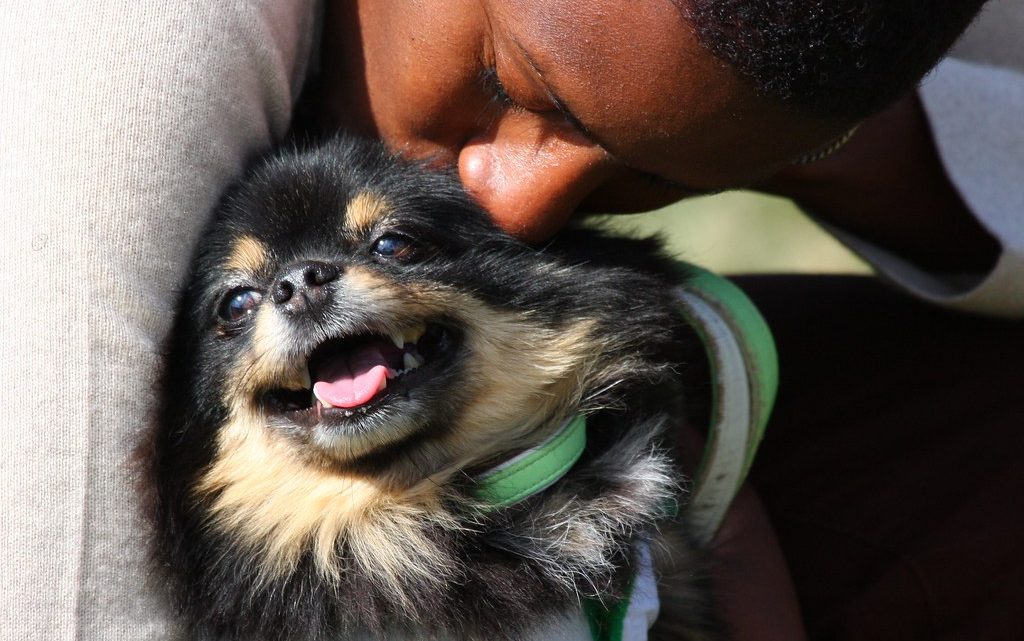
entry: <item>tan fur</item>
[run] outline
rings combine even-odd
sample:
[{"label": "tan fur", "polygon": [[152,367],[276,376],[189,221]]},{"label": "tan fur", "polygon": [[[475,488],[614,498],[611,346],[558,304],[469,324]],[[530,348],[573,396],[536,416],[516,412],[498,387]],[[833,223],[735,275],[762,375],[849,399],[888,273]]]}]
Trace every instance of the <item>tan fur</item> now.
[{"label": "tan fur", "polygon": [[226,269],[244,272],[250,274],[259,274],[267,265],[271,255],[265,244],[250,235],[243,235],[236,240],[233,248],[225,264]]},{"label": "tan fur", "polygon": [[312,544],[320,571],[333,576],[343,571],[335,554],[335,542],[344,537],[355,560],[369,573],[396,591],[402,576],[442,582],[451,563],[424,536],[424,527],[455,528],[455,518],[443,509],[441,489],[453,475],[505,453],[533,445],[547,436],[561,418],[579,404],[581,394],[599,373],[593,358],[596,338],[591,320],[580,319],[562,328],[547,327],[525,315],[495,309],[466,294],[434,285],[402,287],[367,269],[353,268],[339,282],[346,305],[386,322],[378,331],[398,330],[445,316],[456,319],[464,332],[469,355],[463,393],[469,399],[467,409],[444,436],[426,440],[417,455],[435,465],[427,477],[412,463],[373,480],[339,473],[336,466],[319,465],[295,444],[268,428],[255,401],[259,392],[296,379],[305,368],[304,356],[290,354],[290,330],[269,305],[259,311],[251,350],[228,385],[227,403],[234,413],[218,436],[216,460],[194,489],[199,495],[216,496],[212,509],[215,525],[266,555],[272,575],[292,570],[303,549]]},{"label": "tan fur", "polygon": [[506,312],[493,310],[470,299],[459,303],[463,314],[473,319],[467,341],[474,357],[468,365],[468,380],[473,387],[472,396],[465,414],[460,420],[460,429],[453,431],[448,440],[451,449],[465,455],[460,464],[466,466],[510,450],[531,446],[548,435],[548,431],[538,431],[544,427],[552,428],[559,423],[551,418],[563,418],[577,403],[593,364],[588,357],[594,346],[586,342],[592,335],[592,321],[580,320],[561,331],[553,330]]},{"label": "tan fur", "polygon": [[226,387],[228,391],[226,401],[227,406],[233,406],[244,399],[254,399],[255,394],[273,387],[283,387],[289,389],[299,389],[304,387],[306,368],[304,360],[294,358],[294,354],[289,353],[294,342],[289,328],[278,312],[269,305],[263,305],[257,313],[254,329],[253,348],[243,355]]},{"label": "tan fur", "polygon": [[354,234],[362,233],[370,229],[388,210],[387,204],[382,196],[369,192],[362,192],[353,198],[347,206],[345,216],[345,226],[348,231]]},{"label": "tan fur", "polygon": [[215,495],[213,525],[255,549],[269,564],[263,570],[274,576],[292,571],[306,545],[312,544],[319,571],[336,576],[342,571],[335,553],[335,543],[344,536],[363,569],[399,594],[402,577],[421,568],[430,568],[432,573],[419,579],[445,581],[444,569],[451,566],[422,534],[425,524],[456,527],[440,508],[436,485],[424,484],[405,490],[393,490],[364,477],[345,475],[303,462],[291,444],[273,437],[259,414],[241,411],[231,418],[218,438],[218,458],[194,489],[200,495]]}]

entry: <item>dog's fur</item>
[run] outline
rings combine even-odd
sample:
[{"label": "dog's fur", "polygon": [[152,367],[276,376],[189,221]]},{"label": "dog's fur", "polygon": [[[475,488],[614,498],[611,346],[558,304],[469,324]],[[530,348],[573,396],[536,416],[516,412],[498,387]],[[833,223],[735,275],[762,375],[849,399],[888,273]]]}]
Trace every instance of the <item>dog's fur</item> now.
[{"label": "dog's fur", "polygon": [[[692,334],[672,308],[670,289],[681,277],[654,241],[614,239],[593,231],[569,230],[544,248],[526,246],[501,233],[450,178],[394,159],[377,146],[340,139],[305,152],[283,153],[261,163],[227,196],[201,240],[170,340],[159,415],[145,454],[148,498],[155,526],[155,555],[194,638],[247,641],[326,641],[369,638],[529,639],[531,631],[576,611],[583,597],[613,602],[628,583],[639,542],[651,542],[661,583],[662,613],[653,638],[712,639],[708,600],[681,519],[666,517],[665,506],[683,499],[671,438],[681,421],[681,376]],[[420,341],[430,360],[361,408],[328,410],[304,409],[309,394],[307,359],[325,341],[343,351],[369,335],[386,337],[424,326],[432,328]],[[553,487],[510,508],[492,510],[473,497],[475,475],[547,438],[565,418],[585,413],[589,440],[581,460]],[[295,264],[332,265],[323,284]],[[304,273],[308,292],[292,277]]]}]

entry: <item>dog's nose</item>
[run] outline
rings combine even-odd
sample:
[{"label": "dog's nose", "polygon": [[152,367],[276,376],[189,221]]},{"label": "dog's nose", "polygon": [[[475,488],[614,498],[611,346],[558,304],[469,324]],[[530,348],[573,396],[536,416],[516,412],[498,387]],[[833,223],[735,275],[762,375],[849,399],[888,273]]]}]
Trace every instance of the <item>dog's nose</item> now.
[{"label": "dog's nose", "polygon": [[339,268],[329,263],[318,261],[306,261],[289,266],[275,281],[270,288],[271,301],[288,313],[297,313],[319,305],[325,300],[328,294],[326,284],[336,279],[339,274]]}]

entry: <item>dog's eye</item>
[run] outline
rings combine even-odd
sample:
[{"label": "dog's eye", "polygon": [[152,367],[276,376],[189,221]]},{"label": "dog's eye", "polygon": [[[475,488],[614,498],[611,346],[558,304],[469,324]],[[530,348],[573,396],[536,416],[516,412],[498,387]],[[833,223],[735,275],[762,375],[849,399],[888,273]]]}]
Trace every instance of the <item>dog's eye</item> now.
[{"label": "dog's eye", "polygon": [[414,258],[416,251],[415,246],[411,238],[400,234],[388,233],[378,238],[374,243],[372,247],[372,252],[379,257],[404,261]]},{"label": "dog's eye", "polygon": [[246,288],[238,288],[230,291],[225,297],[219,309],[218,315],[224,321],[231,323],[237,323],[243,320],[254,311],[260,302],[262,297],[258,291]]}]

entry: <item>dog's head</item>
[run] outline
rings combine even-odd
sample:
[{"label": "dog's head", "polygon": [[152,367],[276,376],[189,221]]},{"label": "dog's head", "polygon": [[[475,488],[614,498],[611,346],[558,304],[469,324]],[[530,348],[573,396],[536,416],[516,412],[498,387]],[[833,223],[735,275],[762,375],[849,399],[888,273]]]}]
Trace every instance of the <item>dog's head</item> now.
[{"label": "dog's head", "polygon": [[[450,178],[393,159],[376,146],[336,142],[309,152],[286,154],[261,164],[226,197],[200,244],[171,340],[153,461],[165,555],[186,575],[218,572],[222,579],[248,574],[255,583],[293,575],[302,563],[311,563],[317,576],[337,578],[355,567],[399,596],[408,581],[441,582],[452,564],[425,532],[465,528],[456,517],[475,473],[545,439],[568,416],[617,406],[619,393],[665,376],[675,364],[666,356],[679,337],[680,321],[668,310],[665,269],[650,245],[635,245],[582,231],[541,249],[524,245],[498,230]],[[232,570],[209,570],[230,561]]]},{"label": "dog's head", "polygon": [[[374,482],[404,487],[448,470],[465,468],[544,436],[534,432],[577,407],[599,347],[595,319],[558,309],[560,261],[502,235],[449,179],[406,167],[375,150],[343,147],[276,161],[262,169],[230,196],[205,238],[186,302],[195,394],[200,405],[223,411],[216,436],[222,456],[259,441],[265,457],[290,459],[297,466],[374,478]],[[372,162],[345,157],[352,154],[377,155]],[[353,166],[373,168],[356,174]]]}]

